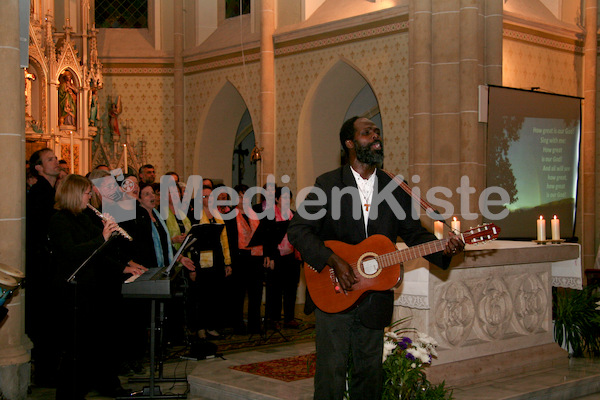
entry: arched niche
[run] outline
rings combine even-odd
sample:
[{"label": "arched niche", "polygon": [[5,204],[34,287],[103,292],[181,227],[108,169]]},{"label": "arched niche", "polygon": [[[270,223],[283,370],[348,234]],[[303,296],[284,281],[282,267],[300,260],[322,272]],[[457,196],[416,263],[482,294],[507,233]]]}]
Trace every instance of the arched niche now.
[{"label": "arched niche", "polygon": [[[70,68],[64,68],[58,75],[58,85],[57,89],[58,103],[57,117],[59,122],[59,127],[62,129],[76,130],[80,120],[82,117],[80,112],[82,99],[81,92],[81,81],[77,73]],[[61,91],[66,91],[65,96],[70,96],[66,99],[72,98],[72,101],[61,101]],[[67,106],[70,109],[67,111]]]},{"label": "arched niche", "polygon": [[37,134],[41,134],[46,133],[47,119],[46,113],[47,111],[47,78],[42,67],[37,60],[30,58],[29,65],[24,72],[25,73],[26,113],[26,133]]},{"label": "arched niche", "polygon": [[232,158],[236,135],[242,116],[248,107],[239,92],[228,80],[215,96],[206,108],[200,120],[194,153],[193,168],[193,174],[215,179],[222,179],[225,185],[231,186],[232,180]]},{"label": "arched niche", "polygon": [[339,140],[339,131],[349,107],[355,98],[368,82],[357,70],[345,60],[339,59],[322,73],[308,93],[306,102],[301,112],[297,143],[297,190],[313,185],[316,177],[325,172],[337,168],[341,165],[341,146]]}]

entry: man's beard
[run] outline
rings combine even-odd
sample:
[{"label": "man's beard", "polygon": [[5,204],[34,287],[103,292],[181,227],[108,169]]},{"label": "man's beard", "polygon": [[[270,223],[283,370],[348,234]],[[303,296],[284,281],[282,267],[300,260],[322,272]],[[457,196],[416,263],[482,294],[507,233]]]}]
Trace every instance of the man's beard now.
[{"label": "man's beard", "polygon": [[[384,157],[383,144],[379,139],[370,144],[366,146],[361,146],[355,139],[354,142],[356,154],[358,161],[364,164],[371,165],[382,165]],[[374,150],[370,147],[376,143],[380,143],[382,149]]]}]

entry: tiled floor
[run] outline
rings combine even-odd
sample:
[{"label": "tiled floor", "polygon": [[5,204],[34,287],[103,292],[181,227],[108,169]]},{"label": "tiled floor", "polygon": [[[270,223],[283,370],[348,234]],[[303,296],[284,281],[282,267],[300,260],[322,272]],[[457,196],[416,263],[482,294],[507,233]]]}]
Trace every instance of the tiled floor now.
[{"label": "tiled floor", "polygon": [[[178,360],[165,364],[163,376],[167,378],[174,377],[188,377],[192,391],[188,394],[188,384],[184,382],[158,382],[162,394],[187,394],[186,398],[203,400],[210,399],[292,399],[297,400],[312,399],[312,378],[288,383],[228,369],[232,365],[238,365],[305,354],[314,351],[314,343],[304,343],[226,355],[223,359],[218,358],[200,361]],[[562,399],[600,400],[600,360],[574,359],[568,368],[555,368],[510,378],[505,378],[477,385],[454,388],[454,400],[519,399],[545,400]],[[29,400],[47,400],[54,399],[54,390],[33,387]],[[123,377],[123,386],[135,390],[141,390],[149,383],[129,383]],[[595,394],[583,395],[582,391],[591,386],[597,388]],[[101,400],[108,399],[91,392],[86,399]],[[568,391],[561,390],[560,383],[567,387]]]},{"label": "tiled floor", "polygon": [[[287,346],[266,351],[256,351],[231,355],[225,360],[216,359],[198,363],[189,378],[191,389],[190,398],[206,399],[284,399],[305,400],[312,399],[312,379],[287,383],[228,369],[232,365],[238,365],[305,354],[314,351],[314,344],[304,344]],[[454,400],[492,400],[501,399],[522,400],[529,399],[560,400],[573,399],[600,400],[600,360],[573,359],[568,367],[557,367],[513,377],[499,379],[483,384],[454,388],[453,396]],[[598,393],[582,396],[592,391]]]},{"label": "tiled floor", "polygon": [[[187,378],[189,382],[157,382],[162,394],[180,394],[189,399],[207,400],[212,399],[224,400],[229,399],[269,399],[312,400],[313,379],[306,379],[288,383],[233,370],[228,367],[306,354],[314,351],[314,342],[309,343],[289,344],[226,355],[222,358],[194,361],[173,357],[164,366],[163,378]],[[568,399],[591,400],[600,400],[600,360],[573,359],[568,367],[550,369],[520,376],[495,380],[483,384],[454,388],[453,396],[455,400],[495,400],[500,399],[523,400],[564,400]],[[33,387],[27,400],[49,400],[55,398],[55,389]],[[121,377],[123,386],[134,391],[142,391],[149,383],[129,383],[127,377]],[[92,392],[86,398],[92,400],[102,400],[109,399]],[[298,312],[305,320],[312,318]],[[144,379],[147,375],[137,376]],[[566,386],[568,391],[562,390]]]}]

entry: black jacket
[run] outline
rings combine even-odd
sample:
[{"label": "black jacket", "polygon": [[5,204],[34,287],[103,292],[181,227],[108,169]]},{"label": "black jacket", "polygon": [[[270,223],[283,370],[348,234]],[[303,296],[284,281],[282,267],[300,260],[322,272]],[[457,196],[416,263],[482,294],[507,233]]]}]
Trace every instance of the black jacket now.
[{"label": "black jacket", "polygon": [[[296,212],[288,229],[288,237],[293,246],[299,251],[305,261],[320,272],[333,252],[325,246],[324,241],[335,240],[350,244],[358,244],[369,236],[376,234],[386,235],[394,244],[399,236],[410,246],[434,240],[437,238],[425,229],[418,219],[411,218],[411,197],[398,186],[391,192],[407,218],[400,219],[394,213],[393,206],[383,201],[379,206],[376,220],[372,208],[370,212],[367,235],[362,214],[362,207],[358,220],[352,217],[352,198],[349,194],[342,196],[339,204],[333,205],[332,196],[333,188],[358,187],[348,164],[340,168],[317,177],[315,187],[321,189],[326,195],[326,205],[311,205],[304,207],[311,216],[324,209],[325,213],[321,218],[314,220],[304,218],[301,212]],[[360,309],[361,320],[365,326],[380,329],[390,324],[393,308],[393,291],[371,292],[357,305]],[[443,256],[441,252],[425,257],[431,262],[443,268],[448,268],[451,259]],[[391,177],[377,168],[377,191],[381,192],[391,181]],[[305,311],[312,312],[315,306],[308,296]],[[313,190],[305,200],[318,201],[317,196]],[[340,207],[339,219],[334,218],[334,206]]]}]

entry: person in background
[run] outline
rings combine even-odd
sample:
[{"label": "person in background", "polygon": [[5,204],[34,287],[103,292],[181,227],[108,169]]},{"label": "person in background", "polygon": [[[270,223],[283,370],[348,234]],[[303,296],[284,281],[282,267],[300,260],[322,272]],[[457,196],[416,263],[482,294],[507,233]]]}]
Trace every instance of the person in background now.
[{"label": "person in background", "polygon": [[[289,241],[286,234],[277,247],[278,254],[274,255],[273,262],[274,266],[272,270],[268,269],[266,277],[266,317],[273,323],[278,325],[281,320],[282,308],[283,305],[284,327],[291,329],[298,329],[299,325],[295,318],[295,309],[297,289],[300,276],[300,264],[296,257],[295,250]],[[280,222],[291,220],[293,215],[290,209],[291,193],[288,189],[284,190],[280,187],[276,187],[275,196],[276,203],[275,208],[276,221]]]},{"label": "person in background", "polygon": [[68,164],[65,160],[61,159],[60,161],[59,159],[59,167],[61,171],[60,171],[58,180],[65,178],[70,172]]},{"label": "person in background", "polygon": [[27,168],[26,173],[26,191],[28,194],[31,188],[36,182],[37,184],[37,179]]},{"label": "person in background", "polygon": [[110,168],[106,165],[104,164],[100,164],[98,165],[93,169],[108,171],[106,172],[110,172]]},{"label": "person in background", "polygon": [[[245,334],[246,330],[243,321],[240,321],[239,313],[236,310],[237,297],[240,297],[236,294],[237,286],[235,274],[240,267],[238,259],[238,242],[236,218],[231,216],[230,213],[236,210],[228,205],[218,205],[217,208],[222,220],[224,220],[226,228],[231,258],[232,273],[225,278],[223,293],[224,293],[223,300],[223,323],[225,328],[231,328],[234,334]],[[231,201],[229,194],[223,191],[217,195],[217,200],[224,201]],[[225,186],[226,185],[216,185],[215,190]]]},{"label": "person in background", "polygon": [[179,184],[180,181],[179,174],[173,171],[170,171],[165,174],[166,175],[172,176],[175,181],[176,184]]},{"label": "person in background", "polygon": [[156,178],[156,175],[154,166],[150,164],[145,164],[139,168],[138,175],[140,183],[154,183]]},{"label": "person in background", "polygon": [[[135,219],[123,222],[121,226],[134,240],[125,244],[125,250],[133,262],[148,268],[166,267],[172,262],[174,255],[171,239],[166,225],[155,206],[156,200],[153,184],[140,183],[139,197],[136,207]],[[128,325],[124,327],[128,337],[144,339],[131,342],[126,355],[127,362],[134,370],[139,367],[148,347],[147,338],[147,331],[149,320],[150,302],[146,299],[136,299],[126,298],[127,307],[130,311]],[[192,271],[196,268],[191,259],[182,255],[176,260],[181,263],[185,269]]]},{"label": "person in background", "polygon": [[48,240],[48,231],[50,218],[55,213],[54,206],[55,188],[60,172],[58,160],[54,152],[50,148],[45,148],[32,153],[29,162],[31,177],[36,180],[26,197],[26,260],[27,282],[27,299],[25,319],[25,330],[34,344],[32,351],[33,367],[33,381],[40,386],[50,387],[55,386],[57,357],[55,342],[53,331],[46,328],[52,324],[52,313],[48,300],[52,295],[51,287],[47,284],[52,280],[54,273],[53,265],[49,263],[50,255]]},{"label": "person in background", "polygon": [[161,192],[161,188],[159,183],[153,183],[151,185],[155,194],[156,199],[155,200],[155,209],[160,212],[160,203],[161,199],[160,196]]},{"label": "person in background", "polygon": [[[249,247],[250,241],[259,224],[259,220],[252,209],[247,210],[251,214],[247,215],[243,207],[244,195],[248,189],[248,185],[240,184],[233,187],[239,197],[235,222],[227,226],[232,228],[230,235],[234,238],[236,253],[234,257],[235,261],[232,274],[235,288],[234,292],[233,321],[235,332],[239,334],[248,333],[262,333],[260,316],[263,289],[264,259],[261,246]],[[244,323],[243,318],[246,293],[248,297],[247,308],[247,327]]]},{"label": "person in background", "polygon": [[121,190],[127,195],[131,198],[136,199],[139,197],[139,183],[138,179],[135,175],[131,174],[126,174],[122,183],[121,184]]},{"label": "person in background", "polygon": [[222,290],[225,278],[231,274],[231,259],[227,231],[223,221],[219,215],[213,212],[209,206],[209,200],[212,189],[204,186],[202,193],[203,207],[200,224],[221,224],[223,228],[218,239],[214,241],[217,245],[209,249],[201,248],[197,250],[192,248],[192,257],[200,267],[188,274],[191,280],[190,287],[188,323],[188,328],[193,331],[197,331],[199,339],[216,338],[221,334],[216,330],[222,326],[223,296]]}]

